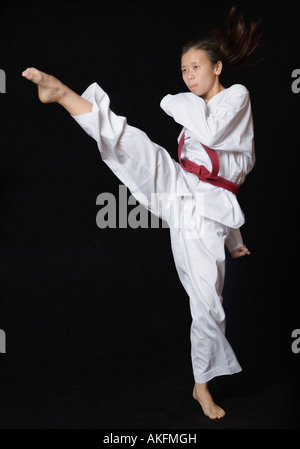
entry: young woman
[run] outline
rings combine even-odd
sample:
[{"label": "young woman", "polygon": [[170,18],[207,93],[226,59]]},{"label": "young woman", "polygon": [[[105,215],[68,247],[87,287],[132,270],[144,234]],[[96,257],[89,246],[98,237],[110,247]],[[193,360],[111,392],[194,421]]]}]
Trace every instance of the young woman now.
[{"label": "young woman", "polygon": [[[44,103],[57,102],[65,108],[88,134],[96,140],[103,160],[141,203],[154,213],[167,221],[170,227],[172,251],[179,277],[189,297],[192,318],[191,335],[192,361],[195,383],[192,396],[200,403],[205,415],[212,419],[221,418],[225,415],[224,410],[216,405],[208,389],[208,382],[216,376],[237,373],[242,369],[225,335],[225,317],[222,305],[222,293],[225,271],[225,244],[234,258],[250,254],[242,239],[239,229],[245,221],[236,197],[239,187],[255,163],[252,114],[248,90],[238,83],[226,89],[221,83],[220,76],[224,65],[241,63],[250,55],[258,44],[257,23],[252,22],[248,29],[241,15],[236,21],[234,7],[229,13],[226,30],[214,32],[211,37],[190,42],[183,47],[181,58],[181,67],[183,79],[190,92],[166,96],[161,103],[162,109],[184,127],[179,139],[179,162],[175,162],[164,148],[152,142],[145,133],[127,124],[126,118],[115,115],[109,108],[110,102],[105,92],[95,82],[80,96],[55,78],[34,68],[27,68],[22,75],[37,85],[40,100]],[[156,194],[159,199],[153,200]]]}]

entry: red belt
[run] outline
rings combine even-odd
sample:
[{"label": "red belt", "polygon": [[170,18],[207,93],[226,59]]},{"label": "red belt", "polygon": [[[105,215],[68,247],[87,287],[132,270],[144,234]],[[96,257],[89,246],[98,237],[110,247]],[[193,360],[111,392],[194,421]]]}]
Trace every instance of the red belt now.
[{"label": "red belt", "polygon": [[216,152],[213,150],[202,144],[211,161],[212,165],[212,173],[203,165],[199,165],[187,159],[181,160],[181,153],[184,141],[185,134],[183,133],[179,142],[178,153],[179,162],[183,168],[187,171],[196,175],[200,180],[204,181],[216,186],[221,187],[230,191],[235,194],[237,194],[239,189],[239,185],[222,177],[218,176],[219,168],[219,160]]}]

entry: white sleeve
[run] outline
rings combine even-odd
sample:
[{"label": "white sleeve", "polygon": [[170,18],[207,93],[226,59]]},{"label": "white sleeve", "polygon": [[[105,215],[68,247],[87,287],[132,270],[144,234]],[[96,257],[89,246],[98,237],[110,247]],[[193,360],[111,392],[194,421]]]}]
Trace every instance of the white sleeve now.
[{"label": "white sleeve", "polygon": [[244,245],[242,236],[240,230],[241,229],[237,229],[229,228],[228,234],[225,241],[225,244],[229,252],[231,253]]},{"label": "white sleeve", "polygon": [[236,85],[234,89],[214,108],[213,113],[209,111],[204,100],[192,93],[182,93],[175,95],[167,95],[161,102],[161,108],[177,122],[193,133],[202,143],[210,148],[217,150],[238,151],[240,152],[245,150],[240,140],[239,136],[245,133],[249,125],[249,120],[251,120],[251,109],[249,93],[247,89],[241,85]]}]

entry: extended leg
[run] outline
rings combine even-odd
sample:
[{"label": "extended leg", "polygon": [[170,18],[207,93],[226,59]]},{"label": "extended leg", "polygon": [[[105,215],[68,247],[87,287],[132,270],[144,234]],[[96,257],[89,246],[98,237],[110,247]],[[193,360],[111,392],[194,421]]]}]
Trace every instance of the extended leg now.
[{"label": "extended leg", "polygon": [[[95,83],[90,86],[81,97],[62,83],[56,78],[34,68],[28,68],[21,75],[38,85],[39,98],[43,103],[56,102],[64,107],[87,133],[96,140],[102,159],[128,188],[138,201],[156,215],[165,219],[162,211],[168,201],[168,194],[172,194],[177,188],[178,170],[179,165],[172,160],[168,152],[160,146],[153,143],[143,131],[128,125],[125,117],[118,116],[111,111],[109,96]],[[166,195],[167,201],[157,200],[156,194]],[[160,207],[163,202],[164,207]]]}]

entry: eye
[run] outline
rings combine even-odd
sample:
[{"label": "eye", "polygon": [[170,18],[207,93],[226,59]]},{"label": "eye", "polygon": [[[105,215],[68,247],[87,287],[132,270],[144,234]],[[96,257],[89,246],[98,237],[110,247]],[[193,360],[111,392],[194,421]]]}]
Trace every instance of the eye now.
[{"label": "eye", "polygon": [[194,66],[194,69],[197,69],[201,66]]},{"label": "eye", "polygon": [[182,69],[182,73],[186,73],[188,71],[186,69]]}]

